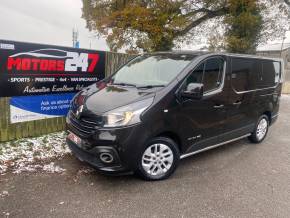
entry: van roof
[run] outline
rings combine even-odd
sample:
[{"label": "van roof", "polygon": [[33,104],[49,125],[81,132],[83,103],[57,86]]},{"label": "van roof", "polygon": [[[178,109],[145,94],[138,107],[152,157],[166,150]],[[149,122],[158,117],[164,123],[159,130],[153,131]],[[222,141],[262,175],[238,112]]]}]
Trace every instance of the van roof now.
[{"label": "van roof", "polygon": [[207,55],[223,55],[231,57],[251,58],[257,59],[261,59],[278,61],[282,61],[282,58],[274,58],[257,55],[243,54],[234,53],[220,52],[199,51],[184,50],[173,50],[175,51],[171,51],[155,52],[150,54],[170,54],[183,55],[187,54],[188,55],[194,55],[198,56]]}]

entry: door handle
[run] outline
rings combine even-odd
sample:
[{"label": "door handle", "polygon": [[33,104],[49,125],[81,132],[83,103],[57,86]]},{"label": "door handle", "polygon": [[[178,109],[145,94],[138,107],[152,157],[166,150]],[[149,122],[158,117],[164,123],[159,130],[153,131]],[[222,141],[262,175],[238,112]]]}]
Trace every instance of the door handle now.
[{"label": "door handle", "polygon": [[215,105],[214,108],[219,109],[219,108],[223,108],[225,106],[221,104],[222,105]]},{"label": "door handle", "polygon": [[239,105],[243,102],[241,101],[237,101],[232,104],[234,105]]}]

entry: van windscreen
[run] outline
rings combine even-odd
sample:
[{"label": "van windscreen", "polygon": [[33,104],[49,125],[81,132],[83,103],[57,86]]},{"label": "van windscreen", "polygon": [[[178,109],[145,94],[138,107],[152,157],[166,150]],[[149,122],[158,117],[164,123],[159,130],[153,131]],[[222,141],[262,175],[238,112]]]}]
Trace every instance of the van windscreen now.
[{"label": "van windscreen", "polygon": [[136,58],[131,61],[122,67],[112,78],[112,83],[121,83],[132,84],[138,86],[165,86],[171,82],[196,56],[191,54],[159,54],[155,55],[143,55]]}]

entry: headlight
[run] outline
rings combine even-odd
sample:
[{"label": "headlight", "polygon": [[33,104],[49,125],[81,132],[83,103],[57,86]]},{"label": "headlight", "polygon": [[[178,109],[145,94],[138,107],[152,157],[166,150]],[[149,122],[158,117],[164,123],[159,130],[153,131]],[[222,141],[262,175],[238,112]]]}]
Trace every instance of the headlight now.
[{"label": "headlight", "polygon": [[150,98],[144,100],[127,105],[113,110],[105,113],[103,116],[104,116],[104,127],[117,127],[131,125],[135,124],[140,122],[140,116],[144,110],[145,111],[152,103],[154,98]]}]

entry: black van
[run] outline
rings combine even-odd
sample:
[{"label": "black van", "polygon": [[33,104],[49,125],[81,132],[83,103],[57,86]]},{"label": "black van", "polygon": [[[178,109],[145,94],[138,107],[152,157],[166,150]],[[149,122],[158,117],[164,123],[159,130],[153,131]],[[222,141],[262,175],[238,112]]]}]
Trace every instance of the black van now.
[{"label": "black van", "polygon": [[282,71],[283,63],[281,59],[273,59],[254,56],[232,54],[216,53],[180,52],[163,52],[138,56],[123,66],[113,75],[85,89],[76,95],[72,102],[71,109],[67,117],[67,126],[69,133],[67,140],[69,147],[78,158],[90,164],[100,171],[108,173],[122,173],[135,172],[145,179],[150,180],[156,180],[165,179],[173,173],[181,159],[212,148],[247,137],[254,143],[262,142],[267,135],[268,127],[277,119],[282,85]]}]

